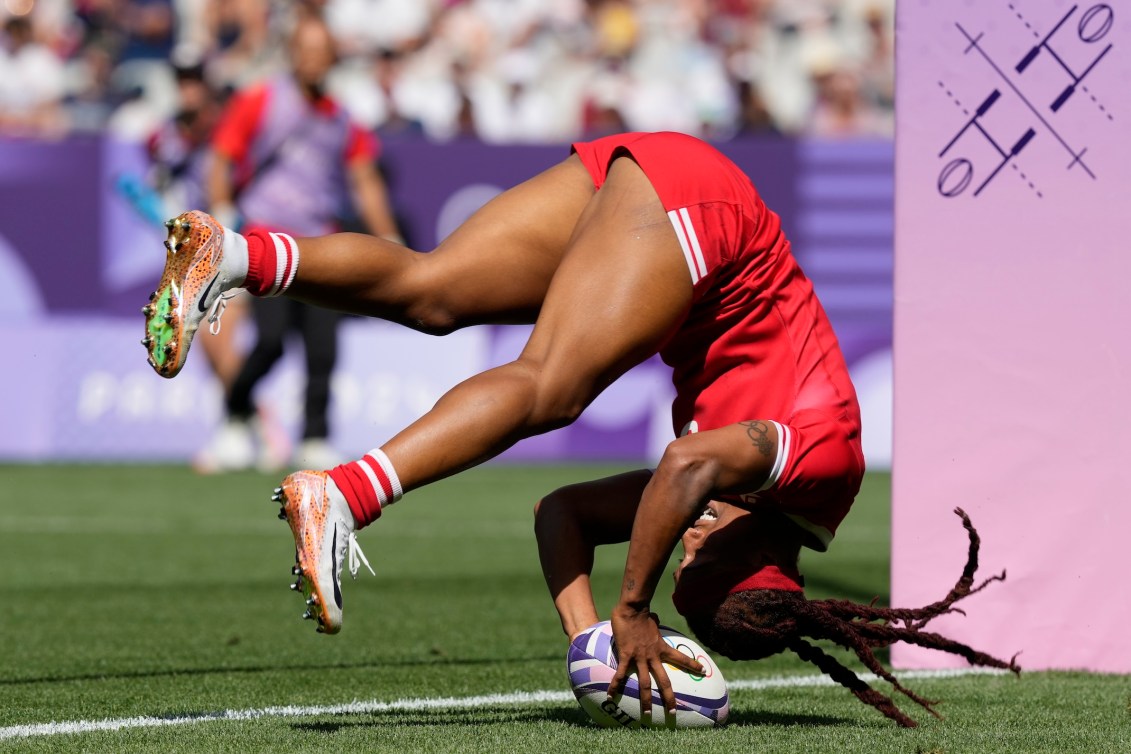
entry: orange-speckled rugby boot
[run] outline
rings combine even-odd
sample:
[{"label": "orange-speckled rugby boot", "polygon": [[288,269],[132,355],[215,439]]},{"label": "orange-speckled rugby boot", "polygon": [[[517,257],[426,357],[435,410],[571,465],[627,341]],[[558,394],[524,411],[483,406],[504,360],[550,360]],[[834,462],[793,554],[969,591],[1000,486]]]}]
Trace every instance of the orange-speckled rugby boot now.
[{"label": "orange-speckled rugby boot", "polygon": [[295,540],[297,561],[291,573],[299,578],[290,587],[306,596],[307,609],[302,618],[318,620],[318,632],[333,634],[341,630],[342,616],[341,571],[347,559],[351,576],[355,578],[362,562],[373,574],[372,569],[356,541],[354,520],[344,496],[325,471],[298,471],[286,477],[271,499],[281,503],[280,517],[288,521]]},{"label": "orange-speckled rugby boot", "polygon": [[183,368],[194,334],[207,314],[213,333],[219,332],[219,322],[228,298],[233,294],[223,295],[242,284],[247,274],[247,256],[246,240],[238,234],[225,228],[208,214],[194,209],[166,222],[168,236],[165,245],[167,254],[165,268],[159,285],[141,311],[145,316],[145,335],[141,342],[147,349],[150,364],[160,376],[173,378]]}]

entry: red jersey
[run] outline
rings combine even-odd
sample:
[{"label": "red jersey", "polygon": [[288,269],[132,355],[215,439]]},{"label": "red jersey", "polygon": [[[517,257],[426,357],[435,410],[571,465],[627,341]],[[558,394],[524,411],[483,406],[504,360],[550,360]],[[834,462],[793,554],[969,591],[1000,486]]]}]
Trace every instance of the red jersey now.
[{"label": "red jersey", "polygon": [[236,94],[224,112],[213,136],[213,150],[234,162],[240,186],[237,205],[248,226],[257,226],[301,236],[325,235],[338,229],[339,219],[351,210],[348,167],[376,159],[379,147],[375,137],[359,127],[334,101],[324,96],[310,101],[291,76],[279,76]]},{"label": "red jersey", "polygon": [[864,464],[860,450],[860,410],[838,341],[811,284],[794,259],[777,214],[767,207],[746,175],[718,150],[695,138],[677,133],[628,133],[572,145],[600,190],[613,159],[628,154],[641,168],[657,192],[683,250],[693,288],[693,301],[684,322],[659,352],[672,369],[677,395],[672,409],[675,432],[704,431],[751,419],[779,423],[779,465],[769,489],[746,497],[747,501],[771,499],[815,537],[814,548],[824,549],[857,492]]},{"label": "red jersey", "polygon": [[[218,152],[241,167],[250,157],[252,143],[262,128],[272,90],[270,83],[259,83],[233,95],[213,136],[212,146]],[[341,155],[342,161],[348,164],[363,161],[373,161],[380,153],[379,143],[373,135],[351,121],[349,125],[348,137]],[[310,109],[327,117],[335,117],[340,111],[339,105],[329,97],[323,96],[313,103]]]}]

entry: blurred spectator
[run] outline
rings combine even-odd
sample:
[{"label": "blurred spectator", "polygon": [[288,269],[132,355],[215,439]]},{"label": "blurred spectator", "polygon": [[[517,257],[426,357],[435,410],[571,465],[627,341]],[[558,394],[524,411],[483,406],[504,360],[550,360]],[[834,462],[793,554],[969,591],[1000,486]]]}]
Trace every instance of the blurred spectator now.
[{"label": "blurred spectator", "polygon": [[108,40],[102,37],[93,37],[86,42],[68,65],[69,95],[65,103],[72,128],[82,131],[96,131],[104,128],[114,110],[123,100],[112,88],[112,78],[115,62],[115,52]]},{"label": "blurred spectator", "polygon": [[758,87],[749,81],[740,80],[737,85],[737,93],[740,110],[739,120],[736,134],[743,135],[775,133],[779,130]]},{"label": "blurred spectator", "polygon": [[273,18],[270,0],[205,0],[203,10],[205,38],[196,40],[194,46],[199,46],[207,57],[209,75],[213,84],[219,88],[240,88],[272,74],[286,63],[272,37],[272,20],[278,22],[278,13]]},{"label": "blurred spectator", "polygon": [[[69,103],[76,116],[76,123],[85,128],[95,128],[95,118],[103,117],[102,127],[108,128],[121,138],[132,140],[144,139],[173,112],[176,101],[175,84],[167,63],[174,48],[176,21],[173,0],[75,0],[75,18],[80,40],[77,52],[71,64],[71,95]],[[109,76],[104,72],[107,56],[114,62]],[[100,111],[98,104],[100,100],[112,110],[108,115]]]},{"label": "blurred spectator", "polygon": [[120,53],[120,61],[127,62],[136,60],[155,61],[166,61],[173,50],[175,17],[172,0],[121,0],[111,4],[115,11],[116,26],[122,34],[122,49]]},{"label": "blurred spectator", "polygon": [[894,32],[892,19],[877,1],[866,7],[863,20],[867,27],[869,48],[860,68],[862,89],[865,95],[880,107],[889,111],[894,108]]},{"label": "blurred spectator", "polygon": [[856,72],[845,68],[835,67],[814,72],[817,90],[817,101],[809,123],[808,132],[814,135],[833,138],[872,136],[891,136],[892,124],[889,116],[875,103],[864,97],[860,87],[860,78]]},{"label": "blurred spectator", "polygon": [[[66,106],[78,128],[111,127],[120,135],[138,139],[171,116],[177,99],[174,81],[161,61],[186,52],[203,59],[207,82],[216,90],[237,89],[270,78],[285,69],[284,41],[300,17],[323,15],[340,40],[341,57],[328,77],[327,87],[366,128],[386,132],[420,131],[433,140],[471,135],[493,142],[560,142],[620,129],[676,129],[719,141],[740,133],[890,133],[893,107],[893,0],[5,0],[0,11],[34,19],[35,87],[18,87],[17,103],[2,102],[4,118],[26,124],[33,92],[48,92],[56,104],[62,95],[48,55],[67,58]],[[0,87],[11,98],[14,76],[6,75]],[[17,51],[3,54],[4,71]]]},{"label": "blurred spectator", "polygon": [[332,0],[326,3],[326,20],[339,44],[339,51],[345,57],[363,57],[372,58],[384,51],[398,53],[420,46],[427,36],[439,3],[434,0],[416,0],[410,3],[399,0]]},{"label": "blurred spectator", "polygon": [[[403,70],[406,54],[391,50],[383,50],[372,58],[359,56],[340,63],[328,77],[327,88],[334,98],[342,103],[362,126],[370,130],[379,130],[384,134],[411,133],[423,133],[423,126],[420,120],[406,113],[398,99],[397,87],[404,81]],[[455,87],[445,91],[446,96],[451,97]]]},{"label": "blurred spectator", "polygon": [[[226,225],[288,233],[297,236],[317,236],[339,230],[352,205],[365,231],[400,241],[383,182],[375,167],[379,144],[373,136],[359,127],[325,92],[325,80],[335,60],[334,40],[325,24],[314,15],[299,15],[290,43],[291,71],[238,92],[226,109],[213,139],[214,157],[209,170],[208,187],[212,212]],[[254,298],[252,305],[258,339],[227,393],[228,420],[198,459],[203,470],[226,470],[258,466],[265,469],[285,464],[257,412],[251,395],[282,355],[288,330],[298,329],[303,337],[307,374],[302,441],[293,461],[300,467],[332,467],[341,461],[329,443],[328,411],[330,380],[337,356],[338,313],[283,298]]]},{"label": "blurred spectator", "polygon": [[65,91],[64,63],[52,50],[36,41],[30,15],[11,16],[4,25],[3,45],[0,49],[0,133],[29,136],[60,136],[66,128],[61,106]]},{"label": "blurred spectator", "polygon": [[205,188],[209,143],[220,112],[220,97],[206,82],[203,66],[200,62],[185,62],[173,66],[177,85],[177,109],[173,117],[152,134],[146,144],[152,167],[150,183],[164,198],[164,205],[175,209],[170,217],[187,207],[204,207],[207,199]]}]

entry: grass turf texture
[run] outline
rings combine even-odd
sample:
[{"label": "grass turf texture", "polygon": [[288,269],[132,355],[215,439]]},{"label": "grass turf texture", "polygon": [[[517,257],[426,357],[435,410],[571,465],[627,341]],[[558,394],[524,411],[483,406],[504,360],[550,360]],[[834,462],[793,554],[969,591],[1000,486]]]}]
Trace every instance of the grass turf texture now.
[{"label": "grass turf texture", "polygon": [[[565,692],[565,643],[538,569],[530,508],[538,496],[558,486],[620,470],[606,467],[481,468],[415,492],[360,538],[379,576],[345,584],[345,628],[338,637],[317,636],[312,623],[300,620],[302,602],[287,588],[294,547],[268,496],[277,479],[251,474],[204,478],[176,466],[0,466],[0,555],[7,609],[0,614],[0,726],[140,716],[174,716],[283,705],[321,706],[363,700],[466,696],[546,689]],[[573,702],[206,722],[178,726],[0,740],[0,751],[530,751],[658,751],[1085,752],[1131,752],[1131,677],[1033,672],[1023,675],[908,681],[928,698],[942,698],[943,722],[895,697],[922,727],[904,731],[839,687],[734,691],[730,726],[722,730],[625,732],[596,729]],[[809,596],[867,600],[887,594],[889,478],[872,474],[830,553],[804,557]],[[756,663],[721,663],[729,680],[785,674],[812,675],[817,670],[787,654]],[[595,579],[601,609],[613,604],[623,560],[623,546],[600,550]],[[654,604],[668,624],[687,630],[669,603],[670,580]],[[964,553],[955,553],[955,573],[938,574],[940,597],[954,582]]]}]

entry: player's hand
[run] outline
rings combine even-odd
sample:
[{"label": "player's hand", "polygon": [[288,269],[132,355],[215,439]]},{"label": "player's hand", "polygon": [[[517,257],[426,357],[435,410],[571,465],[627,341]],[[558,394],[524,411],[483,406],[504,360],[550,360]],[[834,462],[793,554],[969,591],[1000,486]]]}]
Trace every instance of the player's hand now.
[{"label": "player's hand", "polygon": [[662,702],[668,714],[675,714],[676,700],[664,664],[669,664],[695,674],[703,674],[704,670],[698,662],[667,644],[660,635],[658,616],[646,610],[636,610],[620,604],[613,611],[611,622],[618,663],[618,667],[609,688],[610,697],[623,692],[629,674],[636,668],[640,690],[641,719],[644,724],[650,723],[652,698],[651,679],[655,679]]}]

